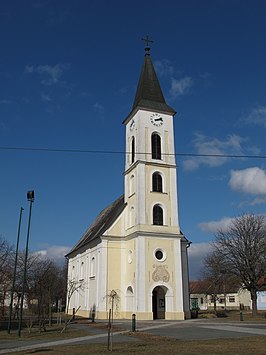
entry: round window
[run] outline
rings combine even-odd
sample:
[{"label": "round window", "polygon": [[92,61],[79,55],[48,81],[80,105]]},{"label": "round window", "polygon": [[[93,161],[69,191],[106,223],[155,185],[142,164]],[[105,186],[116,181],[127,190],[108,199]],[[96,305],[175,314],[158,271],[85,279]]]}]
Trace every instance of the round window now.
[{"label": "round window", "polygon": [[162,250],[158,249],[160,250],[158,250],[155,252],[155,256],[157,260],[162,260],[164,255],[163,254]]}]

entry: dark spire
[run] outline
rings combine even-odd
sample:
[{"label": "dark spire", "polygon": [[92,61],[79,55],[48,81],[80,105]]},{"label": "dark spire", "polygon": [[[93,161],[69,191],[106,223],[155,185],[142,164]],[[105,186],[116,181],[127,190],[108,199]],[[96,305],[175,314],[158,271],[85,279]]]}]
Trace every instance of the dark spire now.
[{"label": "dark spire", "polygon": [[150,109],[167,112],[175,115],[175,110],[166,104],[160,85],[159,81],[156,74],[150,55],[150,50],[149,43],[154,41],[149,40],[148,34],[145,39],[146,43],[145,52],[144,62],[141,73],[134,102],[133,105],[133,109],[137,108],[135,107]]}]

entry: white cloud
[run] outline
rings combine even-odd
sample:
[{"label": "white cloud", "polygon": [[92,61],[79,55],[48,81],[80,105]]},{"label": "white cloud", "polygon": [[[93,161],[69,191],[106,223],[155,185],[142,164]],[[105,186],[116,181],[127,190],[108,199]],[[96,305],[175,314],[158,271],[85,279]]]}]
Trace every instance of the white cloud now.
[{"label": "white cloud", "polygon": [[199,75],[199,76],[203,85],[205,86],[203,87],[208,87],[212,86],[212,82],[211,75],[209,72],[205,72],[200,74]]},{"label": "white cloud", "polygon": [[[191,171],[197,169],[199,167],[200,163],[197,159],[191,158],[192,159],[188,159],[183,162],[184,169],[187,170]],[[198,158],[201,159],[203,158]]]},{"label": "white cloud", "polygon": [[174,72],[174,68],[169,60],[165,59],[161,59],[163,60],[158,60],[154,62],[154,66],[157,74],[161,76],[163,76],[172,75]]},{"label": "white cloud", "polygon": [[189,267],[190,280],[194,280],[200,278],[202,270],[203,270],[203,263],[204,259],[211,250],[211,244],[206,242],[204,243],[192,243],[188,249],[188,253]]},{"label": "white cloud", "polygon": [[60,264],[64,263],[65,259],[65,255],[69,252],[71,248],[67,246],[61,246],[53,245],[55,246],[50,246],[46,248],[36,251],[35,253],[48,258],[54,261],[59,264]]},{"label": "white cloud", "polygon": [[45,93],[41,94],[41,100],[45,102],[49,102],[52,101],[51,97],[47,94],[43,94]]},{"label": "white cloud", "polygon": [[24,70],[25,73],[33,73],[34,71],[34,66],[26,65],[25,69]]},{"label": "white cloud", "polygon": [[210,76],[211,76],[209,72],[205,72],[199,75],[201,79],[206,80],[207,78],[208,80]]},{"label": "white cloud", "polygon": [[[237,135],[232,135],[228,136],[226,140],[220,140],[216,138],[208,137],[202,134],[195,134],[196,137],[193,142],[194,146],[196,150],[196,154],[203,155],[243,155],[242,143],[248,140]],[[194,170],[200,166],[201,164],[213,167],[221,166],[230,159],[225,157],[220,157],[212,156],[214,157],[206,156],[201,157],[193,157],[188,159],[183,162],[183,165],[186,170]],[[246,147],[247,151],[252,148]]]},{"label": "white cloud", "polygon": [[230,187],[234,190],[254,195],[266,195],[266,172],[262,169],[258,167],[254,167],[241,170],[232,170],[230,173],[231,175],[229,183]]},{"label": "white cloud", "polygon": [[27,65],[25,68],[25,73],[29,74],[36,73],[43,75],[47,75],[49,77],[44,79],[40,82],[44,85],[50,86],[53,85],[58,84],[65,70],[69,69],[69,65],[61,64],[56,64],[55,66],[45,65],[33,66]]},{"label": "white cloud", "polygon": [[252,201],[250,203],[251,207],[252,206],[260,204],[262,204],[266,203],[266,197],[257,197]]},{"label": "white cloud", "polygon": [[81,92],[81,96],[85,98],[91,97],[92,96],[90,92],[86,91],[82,91],[84,92]]},{"label": "white cloud", "polygon": [[266,129],[266,106],[260,106],[255,108],[250,112],[250,113],[244,120],[248,123],[253,123],[264,126]]},{"label": "white cloud", "polygon": [[193,81],[192,78],[187,76],[178,80],[173,78],[171,79],[171,83],[170,94],[172,98],[175,98],[181,95],[187,94],[192,86],[193,85]]},{"label": "white cloud", "polygon": [[104,106],[97,102],[93,105],[94,110],[102,114],[104,111]]},{"label": "white cloud", "polygon": [[220,230],[227,230],[232,221],[233,218],[229,217],[224,217],[220,220],[216,221],[203,222],[199,224],[198,225],[198,226],[202,231],[210,233],[214,233],[213,234],[219,231]]},{"label": "white cloud", "polygon": [[2,121],[0,121],[0,129],[4,129],[3,130],[7,129],[7,128],[6,124]]},{"label": "white cloud", "polygon": [[0,104],[8,105],[13,103],[13,101],[8,99],[2,99],[1,101],[0,99]]}]

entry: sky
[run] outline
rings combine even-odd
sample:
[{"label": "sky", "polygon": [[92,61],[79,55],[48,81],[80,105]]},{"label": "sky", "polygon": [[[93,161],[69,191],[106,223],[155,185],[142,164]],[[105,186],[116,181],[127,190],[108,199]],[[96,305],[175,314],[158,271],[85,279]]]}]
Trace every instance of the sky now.
[{"label": "sky", "polygon": [[[123,183],[125,140],[125,128],[122,122],[131,110],[144,57],[145,43],[140,39],[148,34],[154,42],[151,46],[151,56],[167,103],[178,111],[174,119],[178,174],[179,220],[182,232],[192,242],[189,252],[190,279],[200,278],[203,259],[217,230],[228,226],[232,218],[244,213],[266,214],[266,69],[266,2],[262,0],[185,0],[181,1],[59,0],[1,0],[0,5],[0,235],[14,245],[16,241],[20,208],[24,207],[21,229],[21,249],[25,247],[29,209],[26,195],[28,190],[35,190],[35,200],[32,207],[30,250],[60,260],[79,239],[99,212],[123,193]],[[223,157],[199,157],[192,154],[219,154],[250,157],[237,158]],[[77,150],[86,152],[39,151],[38,149]]]}]

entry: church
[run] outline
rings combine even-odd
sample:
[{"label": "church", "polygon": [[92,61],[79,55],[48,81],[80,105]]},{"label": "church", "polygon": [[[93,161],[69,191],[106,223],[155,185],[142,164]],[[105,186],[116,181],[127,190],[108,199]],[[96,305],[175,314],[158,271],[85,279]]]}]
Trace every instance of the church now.
[{"label": "church", "polygon": [[115,304],[113,317],[117,319],[131,319],[133,313],[138,320],[164,319],[169,320],[182,320],[190,318],[189,301],[188,261],[187,250],[190,243],[180,230],[178,215],[177,183],[174,140],[174,120],[175,110],[166,103],[150,54],[149,42],[147,37],[144,60],[132,109],[124,120],[126,145],[125,153],[124,194],[118,198],[102,211],[77,243],[66,256],[68,260],[68,284],[72,282],[80,286],[69,299],[69,306],[67,312],[71,313],[74,307],[80,316],[90,317],[93,310],[96,319],[107,319],[111,307],[110,294]]}]

